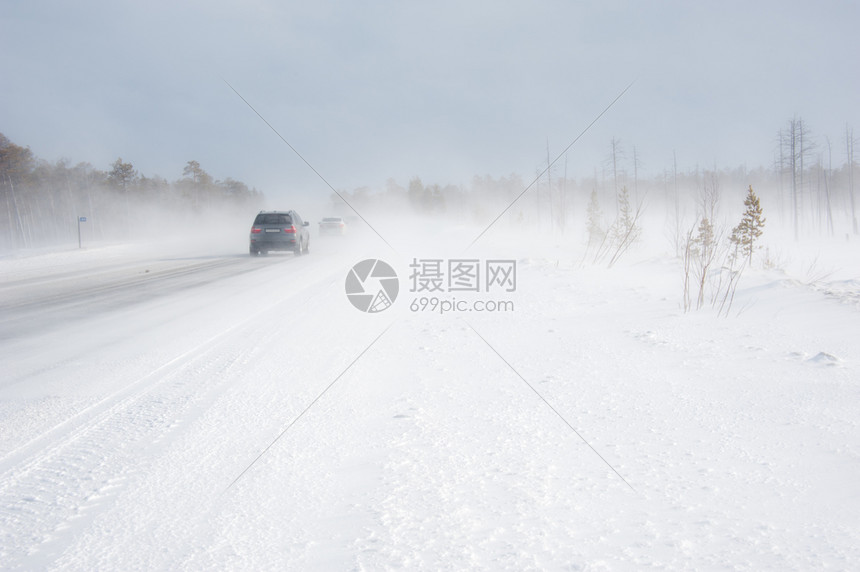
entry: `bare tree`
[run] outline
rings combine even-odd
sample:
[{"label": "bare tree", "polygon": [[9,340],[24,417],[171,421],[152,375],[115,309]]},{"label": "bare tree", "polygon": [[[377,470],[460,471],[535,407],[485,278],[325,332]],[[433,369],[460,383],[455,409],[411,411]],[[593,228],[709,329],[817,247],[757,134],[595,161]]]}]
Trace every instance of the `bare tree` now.
[{"label": "bare tree", "polygon": [[787,131],[781,132],[781,152],[787,156],[787,162],[790,176],[792,216],[795,240],[799,239],[800,219],[800,214],[803,204],[804,182],[804,163],[812,149],[812,145],[809,131],[803,119],[796,117],[788,121]]},{"label": "bare tree", "polygon": [[721,196],[719,175],[715,166],[713,171],[704,171],[703,184],[699,199],[699,206],[702,214],[700,215],[706,220],[712,222],[716,220],[716,212],[718,208]]},{"label": "bare tree", "polygon": [[825,211],[828,234],[832,236],[834,233],[834,228],[832,210],[832,205],[830,187],[830,181],[832,181],[832,149],[829,137],[826,137],[828,156],[828,166],[826,171],[823,171],[824,181],[824,192],[825,203],[824,207]]},{"label": "bare tree", "polygon": [[787,160],[784,143],[786,140],[784,132],[781,128],[777,136],[777,144],[778,154],[774,161],[774,166],[777,178],[778,202],[777,206],[780,216],[783,217],[785,213],[784,196],[785,190],[784,179],[787,166]]},{"label": "bare tree", "polygon": [[586,256],[591,248],[596,248],[599,252],[606,240],[607,233],[602,224],[602,213],[597,192],[592,188],[589,202],[587,208],[587,222],[588,242],[586,248]]},{"label": "bare tree", "polygon": [[563,235],[566,229],[567,223],[568,198],[567,194],[568,190],[567,186],[568,182],[567,178],[568,174],[568,157],[565,153],[564,170],[560,192],[559,217],[560,229]]},{"label": "bare tree", "polygon": [[0,182],[4,191],[8,223],[8,239],[11,244],[21,244],[28,247],[32,242],[31,225],[27,215],[28,209],[26,203],[19,201],[17,187],[25,183],[32,171],[35,163],[33,155],[29,148],[18,146],[7,139],[4,135],[0,134]]},{"label": "bare tree", "polygon": [[639,191],[638,186],[639,178],[638,176],[639,168],[642,164],[638,154],[637,148],[634,144],[633,151],[633,158],[634,180],[634,201],[639,202]]},{"label": "bare tree", "polygon": [[547,137],[546,143],[547,163],[546,175],[547,173],[547,180],[549,204],[550,226],[550,232],[553,232],[555,225],[555,217],[553,201],[552,172],[553,168],[553,164],[550,156],[549,141]]},{"label": "bare tree", "polygon": [[854,143],[853,128],[846,126],[846,134],[845,136],[846,142],[848,177],[848,188],[850,200],[853,233],[856,235],[860,233],[858,226],[858,222],[855,205],[854,184]]},{"label": "bare tree", "polygon": [[[613,137],[610,143],[610,151],[609,162],[612,169],[613,181],[613,191],[616,199],[619,197],[619,173],[620,163],[623,159],[624,154],[621,141]],[[619,209],[620,205],[616,202],[616,215],[619,214]]]}]

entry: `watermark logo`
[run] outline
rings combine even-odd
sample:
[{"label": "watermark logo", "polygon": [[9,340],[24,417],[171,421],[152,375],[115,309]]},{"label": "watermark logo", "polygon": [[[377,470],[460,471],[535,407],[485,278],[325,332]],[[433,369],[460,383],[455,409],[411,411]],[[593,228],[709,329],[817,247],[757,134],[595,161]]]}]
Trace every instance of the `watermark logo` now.
[{"label": "watermark logo", "polygon": [[390,265],[380,259],[366,259],[354,265],[347,274],[345,285],[345,290],[348,298],[354,307],[363,312],[370,313],[377,313],[389,309],[396,299],[399,291],[399,280],[395,271]]},{"label": "watermark logo", "polygon": [[508,293],[516,291],[516,261],[496,259],[487,260],[471,259],[420,259],[414,258],[410,266],[411,293],[431,292],[504,292]]}]

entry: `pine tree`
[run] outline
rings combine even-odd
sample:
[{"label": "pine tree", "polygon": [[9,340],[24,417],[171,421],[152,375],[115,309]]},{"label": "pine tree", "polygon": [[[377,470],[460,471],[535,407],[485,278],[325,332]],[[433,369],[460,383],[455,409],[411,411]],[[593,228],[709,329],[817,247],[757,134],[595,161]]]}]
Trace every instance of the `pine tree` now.
[{"label": "pine tree", "polygon": [[636,222],[632,212],[627,188],[624,186],[618,194],[617,198],[619,213],[617,221],[614,230],[616,234],[617,238],[633,241],[638,237],[640,230],[636,225]]},{"label": "pine tree", "polygon": [[128,193],[129,186],[137,180],[138,174],[131,163],[124,163],[121,157],[111,164],[112,169],[107,176],[108,182],[116,189],[120,191],[124,194]]},{"label": "pine tree", "polygon": [[602,243],[606,234],[600,223],[602,215],[599,200],[596,192],[592,190],[589,203],[587,209],[587,228],[589,237],[588,242],[589,246],[595,244]]},{"label": "pine tree", "polygon": [[130,190],[130,186],[138,180],[138,174],[131,163],[123,163],[121,156],[111,165],[112,169],[108,174],[107,179],[110,184],[122,194],[125,205],[125,223],[130,229],[131,219],[131,211],[129,199]]},{"label": "pine tree", "polygon": [[695,246],[695,250],[702,259],[711,259],[715,245],[715,241],[714,228],[708,218],[702,218],[699,225],[698,231],[698,235],[694,240]]},{"label": "pine tree", "polygon": [[701,308],[704,303],[706,285],[708,280],[710,268],[716,257],[716,242],[714,228],[708,218],[702,218],[698,228],[698,235],[694,238],[690,235],[690,240],[691,244],[688,248],[693,259],[693,271],[697,281],[698,290],[697,303],[696,308]]},{"label": "pine tree", "polygon": [[609,266],[611,267],[620,257],[639,237],[641,233],[641,229],[637,224],[640,213],[639,207],[634,212],[629,201],[629,194],[625,185],[618,194],[618,205],[619,213],[610,231],[611,245],[615,250],[610,259]]},{"label": "pine tree", "polygon": [[766,219],[762,217],[763,212],[759,199],[750,185],[744,204],[746,208],[741,221],[732,231],[730,240],[734,246],[736,254],[739,250],[747,259],[751,263],[752,259],[752,255],[756,247],[756,242],[763,233],[763,229]]}]

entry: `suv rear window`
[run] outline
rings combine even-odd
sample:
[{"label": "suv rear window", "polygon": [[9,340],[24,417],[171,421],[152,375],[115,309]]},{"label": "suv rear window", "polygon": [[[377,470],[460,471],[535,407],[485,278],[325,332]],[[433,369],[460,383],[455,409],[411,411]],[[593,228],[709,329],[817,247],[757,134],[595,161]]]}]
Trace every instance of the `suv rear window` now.
[{"label": "suv rear window", "polygon": [[255,225],[265,225],[269,224],[276,225],[289,225],[293,224],[290,216],[285,214],[271,213],[259,213],[254,222]]}]

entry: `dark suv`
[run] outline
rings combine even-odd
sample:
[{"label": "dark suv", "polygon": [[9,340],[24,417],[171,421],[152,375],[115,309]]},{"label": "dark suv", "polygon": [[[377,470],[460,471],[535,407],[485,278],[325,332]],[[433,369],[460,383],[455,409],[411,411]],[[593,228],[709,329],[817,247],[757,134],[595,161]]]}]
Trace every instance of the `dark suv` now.
[{"label": "dark suv", "polygon": [[250,231],[250,242],[249,251],[251,255],[266,254],[270,251],[279,250],[291,250],[297,255],[309,252],[309,239],[308,222],[304,222],[295,210],[287,211],[261,211],[256,217]]}]

